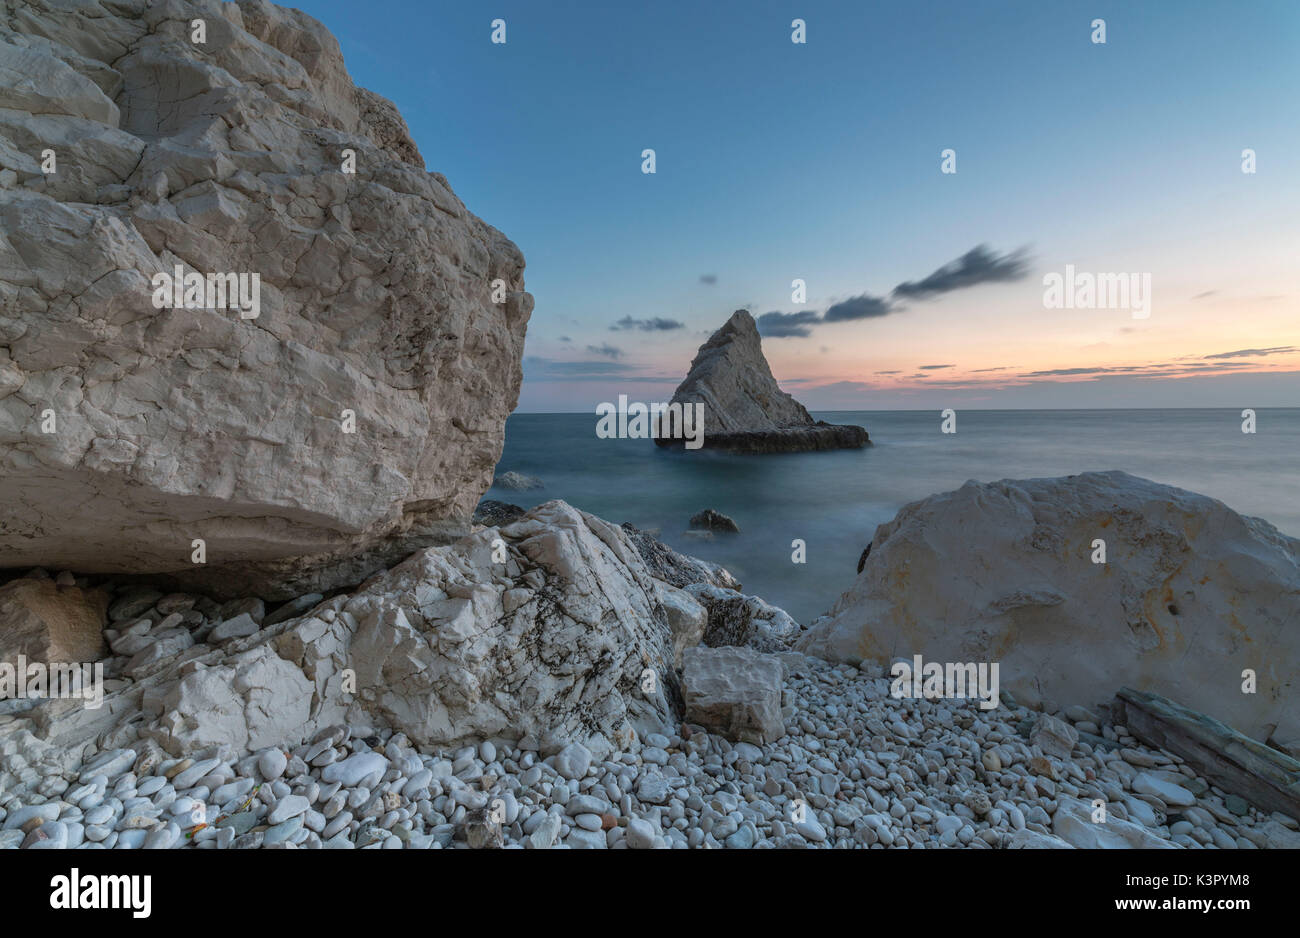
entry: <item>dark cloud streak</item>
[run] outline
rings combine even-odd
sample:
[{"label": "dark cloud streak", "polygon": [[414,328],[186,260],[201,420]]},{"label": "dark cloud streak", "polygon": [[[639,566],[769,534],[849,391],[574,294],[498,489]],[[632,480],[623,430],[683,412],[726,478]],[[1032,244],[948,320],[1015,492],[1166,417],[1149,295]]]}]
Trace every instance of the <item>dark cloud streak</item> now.
[{"label": "dark cloud streak", "polygon": [[684,323],[671,319],[658,317],[647,319],[635,319],[629,315],[610,326],[611,331],[633,330],[633,329],[645,332],[668,331],[685,328]]}]

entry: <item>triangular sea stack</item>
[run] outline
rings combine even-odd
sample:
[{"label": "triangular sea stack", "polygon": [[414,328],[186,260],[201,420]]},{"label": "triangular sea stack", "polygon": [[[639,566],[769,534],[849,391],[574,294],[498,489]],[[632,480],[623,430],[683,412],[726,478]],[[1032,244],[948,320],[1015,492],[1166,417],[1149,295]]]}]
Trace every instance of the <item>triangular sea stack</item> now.
[{"label": "triangular sea stack", "polygon": [[[760,337],[753,317],[741,308],[700,347],[688,373],[672,397],[672,404],[704,404],[704,446],[753,452],[781,452],[864,447],[871,442],[864,427],[832,424],[814,420],[804,406],[780,389],[762,352]],[[683,445],[663,431],[656,441],[660,446]]]}]

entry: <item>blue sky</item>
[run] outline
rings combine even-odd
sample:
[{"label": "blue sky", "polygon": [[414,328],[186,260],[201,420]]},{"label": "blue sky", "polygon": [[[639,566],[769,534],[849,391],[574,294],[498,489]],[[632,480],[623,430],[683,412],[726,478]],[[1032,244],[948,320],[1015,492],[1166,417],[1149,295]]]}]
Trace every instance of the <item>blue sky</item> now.
[{"label": "blue sky", "polygon": [[[1300,2],[918,2],[502,3],[306,0],[298,4],[338,36],[352,78],[398,104],[430,169],[444,173],[466,204],[522,247],[536,308],[529,330],[520,410],[587,410],[622,393],[648,401],[669,396],[701,341],[734,310],[819,313],[853,296],[887,297],[900,282],[919,280],[982,244],[996,257],[1026,251],[1019,279],[977,284],[895,306],[889,315],[813,326],[806,337],[765,338],[765,351],[782,385],[814,409],[955,406],[1275,406],[1300,404],[1300,305],[1297,301],[1300,191]],[[1150,318],[1135,321],[1127,310],[1045,310],[1041,277],[1068,264],[1083,270],[1151,273]],[[609,328],[623,318],[680,322],[682,328],[646,331]],[[940,173],[940,150],[957,152],[957,174]],[[807,281],[807,305],[791,303],[793,278]],[[506,20],[507,43],[491,44],[491,20]],[[795,17],[807,21],[807,44],[789,41]],[[1245,147],[1257,151],[1258,173],[1240,172]],[[656,149],[656,174],[641,173],[641,151]],[[1095,18],[1106,19],[1106,45],[1089,41]]]}]

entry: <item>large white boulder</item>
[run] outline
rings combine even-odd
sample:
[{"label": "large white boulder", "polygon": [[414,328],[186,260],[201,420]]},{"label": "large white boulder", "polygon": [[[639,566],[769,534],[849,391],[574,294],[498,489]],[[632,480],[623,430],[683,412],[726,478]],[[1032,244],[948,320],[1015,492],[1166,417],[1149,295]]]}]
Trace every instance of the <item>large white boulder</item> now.
[{"label": "large white boulder", "polygon": [[239,751],[282,742],[292,745],[333,724],[390,726],[420,745],[446,745],[487,738],[571,740],[599,756],[632,745],[638,735],[673,732],[681,716],[681,694],[674,666],[675,636],[658,587],[624,530],[555,500],[534,508],[518,521],[501,528],[487,528],[448,546],[425,549],[349,594],[341,594],[302,615],[199,655],[190,648],[172,672],[153,677],[142,702],[149,720],[144,733],[175,754],[225,742]]},{"label": "large white boulder", "polygon": [[[166,574],[213,591],[281,598],[357,581],[419,548],[460,537],[502,451],[504,421],[518,399],[522,346],[533,299],[523,290],[523,256],[507,238],[467,210],[440,174],[428,172],[393,104],[351,84],[336,40],[312,17],[259,0],[96,3],[0,0],[0,503],[0,564],[102,573]],[[182,272],[259,276],[259,316],[220,306],[157,308],[151,277]],[[205,541],[204,564],[194,563],[195,539]],[[195,20],[205,23],[205,42],[192,39]],[[41,164],[48,149],[56,160],[52,174]]]},{"label": "large white boulder", "polygon": [[[1242,516],[1213,499],[1117,471],[1058,478],[975,483],[910,504],[877,530],[865,568],[827,616],[815,622],[796,644],[804,652],[835,661],[889,660],[919,654],[931,662],[998,662],[1001,685],[1022,700],[1050,698],[1064,705],[1109,701],[1122,685],[1157,692],[1214,717],[1257,739],[1300,737],[1300,543],[1259,519]],[[1243,672],[1255,676],[1255,692],[1243,691]],[[1100,541],[1105,543],[1105,563],[1093,563]]]}]

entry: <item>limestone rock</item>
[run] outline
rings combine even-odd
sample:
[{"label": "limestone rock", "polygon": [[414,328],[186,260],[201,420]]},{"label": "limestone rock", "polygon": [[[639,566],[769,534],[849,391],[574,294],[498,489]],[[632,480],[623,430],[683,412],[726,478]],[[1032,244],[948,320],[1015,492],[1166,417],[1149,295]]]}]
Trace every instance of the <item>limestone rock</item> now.
[{"label": "limestone rock", "polygon": [[[426,549],[358,588],[315,605],[309,614],[272,625],[164,673],[149,672],[143,707],[152,720],[142,732],[176,754],[224,742],[241,751],[271,745],[295,745],[323,728],[339,724],[385,725],[404,733],[416,745],[452,745],[466,739],[534,737],[568,741],[600,757],[644,734],[671,732],[681,719],[682,705],[674,657],[691,637],[689,631],[675,634],[657,584],[624,530],[555,500],[534,508],[516,523],[471,534],[452,545]],[[493,560],[495,540],[503,540],[508,556],[503,564]]]},{"label": "limestone rock", "polygon": [[466,843],[472,849],[500,849],[503,845],[503,834],[501,824],[493,815],[490,807],[483,807],[470,812],[464,820],[462,827]]},{"label": "limestone rock", "polygon": [[[1107,701],[1121,685],[1163,694],[1261,740],[1300,736],[1300,710],[1293,705],[1300,677],[1300,541],[1281,534],[1265,521],[1242,516],[1213,499],[1117,471],[1048,479],[975,483],[909,504],[876,531],[868,564],[827,616],[813,623],[796,647],[827,660],[856,662],[917,654],[934,661],[1000,663],[1000,685],[1020,700],[1049,697],[1066,705]],[[1258,675],[1258,694],[1241,694],[1241,672],[1249,667]],[[1105,540],[1106,563],[1092,563],[1096,540]]]},{"label": "limestone rock", "polygon": [[788,613],[756,596],[742,594],[705,583],[696,583],[687,588],[687,592],[707,610],[707,621],[702,638],[703,644],[713,647],[730,645],[751,647],[759,651],[773,653],[788,650],[800,634],[800,626]]},{"label": "limestone rock", "polygon": [[1012,834],[1007,845],[1007,849],[1075,849],[1071,843],[1053,835],[1041,833],[1026,829],[1021,829]]},{"label": "limestone rock", "polygon": [[[687,375],[672,397],[672,403],[704,405],[703,446],[757,452],[770,452],[862,447],[870,442],[864,428],[853,426],[837,426],[814,420],[802,404],[780,389],[762,352],[760,336],[752,316],[744,309],[738,311],[701,346]],[[683,445],[665,432],[655,439],[660,446]]]},{"label": "limestone rock", "polygon": [[75,586],[60,586],[52,579],[24,577],[0,586],[0,661],[16,666],[20,654],[30,662],[48,663],[55,662],[89,663],[101,659],[106,652],[102,632],[107,620],[108,593],[99,589],[82,589]]},{"label": "limestone rock", "polygon": [[476,508],[472,519],[475,523],[490,526],[497,526],[510,523],[517,520],[526,513],[522,507],[509,503],[491,499],[483,499]]},{"label": "limestone rock", "polygon": [[[1285,752],[1246,737],[1220,722],[1158,695],[1122,688],[1117,695],[1114,708],[1122,722],[1134,736],[1151,746],[1179,756],[1204,777],[1226,791],[1246,800],[1239,802],[1242,814],[1247,801],[1262,809],[1300,817],[1300,762]],[[1176,803],[1160,795],[1168,803]]]},{"label": "limestone rock", "polygon": [[672,635],[673,656],[674,666],[680,668],[682,664],[682,655],[685,649],[699,644],[703,638],[709,619],[709,612],[691,593],[664,583],[659,583],[659,596],[665,610]]},{"label": "limestone rock", "polygon": [[1078,739],[1078,732],[1067,723],[1051,715],[1043,713],[1038,715],[1036,722],[1030,732],[1029,741],[1047,755],[1062,759],[1069,759]]},{"label": "limestone rock", "polygon": [[740,647],[698,647],[686,649],[683,658],[683,685],[686,707],[686,720],[737,741],[761,744],[774,741],[786,734],[781,712],[782,664],[775,657]]},{"label": "limestone rock", "polygon": [[[533,301],[523,288],[523,258],[511,241],[469,212],[439,174],[428,172],[394,105],[351,84],[336,40],[310,16],[260,0],[96,3],[0,0],[0,500],[5,506],[0,563],[97,573],[170,574],[172,584],[281,600],[358,581],[421,547],[461,537],[502,451],[504,421],[517,401],[523,340]],[[176,308],[155,307],[152,276],[183,273],[259,275],[259,315],[247,319],[216,297]],[[46,147],[55,151],[57,172],[45,174],[36,159]],[[190,20],[206,21],[207,43],[189,41]],[[205,541],[206,563],[192,563],[193,540]],[[498,280],[507,299],[491,301]]]},{"label": "limestone rock", "polygon": [[644,532],[625,521],[621,527],[636,548],[651,575],[656,579],[679,588],[685,588],[697,583],[707,583],[726,590],[738,591],[742,586],[725,568],[701,559],[681,554]]},{"label": "limestone rock", "polygon": [[146,697],[146,708],[163,713],[150,735],[172,754],[179,755],[223,743],[240,752],[257,750],[300,738],[309,722],[313,685],[298,667],[278,656],[270,645],[262,645],[219,665],[195,671],[163,686]]},{"label": "limestone rock", "polygon": [[1137,824],[1108,815],[1104,823],[1094,823],[1092,819],[1092,808],[1088,803],[1069,797],[1062,798],[1052,819],[1052,833],[1078,849],[1176,849],[1177,845],[1160,837]]}]

